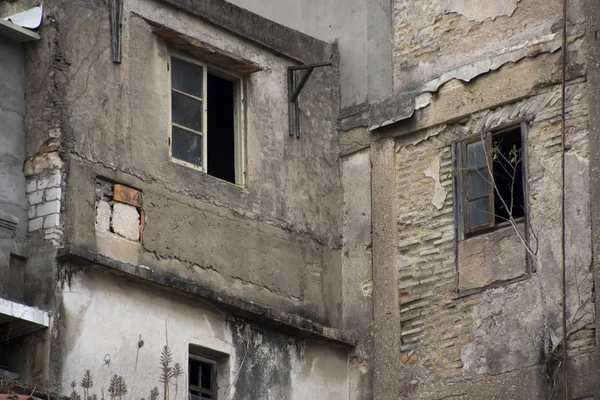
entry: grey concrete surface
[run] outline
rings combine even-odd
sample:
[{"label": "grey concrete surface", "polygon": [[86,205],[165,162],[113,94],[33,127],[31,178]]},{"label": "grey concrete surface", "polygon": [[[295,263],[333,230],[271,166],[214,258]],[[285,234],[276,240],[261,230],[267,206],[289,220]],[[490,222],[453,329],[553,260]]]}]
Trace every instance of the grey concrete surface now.
[{"label": "grey concrete surface", "polygon": [[228,0],[232,3],[297,30],[328,42],[338,41],[340,56],[341,105],[343,108],[368,102],[374,102],[385,98],[391,91],[392,74],[391,69],[391,30],[390,26],[391,16],[390,2],[385,0],[333,0],[329,1],[297,0],[278,1],[274,0],[256,2],[251,0]]}]

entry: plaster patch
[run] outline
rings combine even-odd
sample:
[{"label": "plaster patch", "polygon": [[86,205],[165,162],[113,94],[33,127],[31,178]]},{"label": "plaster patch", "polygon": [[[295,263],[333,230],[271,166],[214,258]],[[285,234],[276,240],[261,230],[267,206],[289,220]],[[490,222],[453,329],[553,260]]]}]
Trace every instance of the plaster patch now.
[{"label": "plaster patch", "polygon": [[436,157],[432,162],[430,166],[424,171],[424,175],[433,179],[434,181],[434,191],[433,196],[431,202],[438,210],[442,208],[447,195],[447,193],[440,181],[440,164],[441,160],[440,157]]},{"label": "plaster patch", "polygon": [[464,16],[469,20],[481,22],[487,19],[493,20],[500,16],[512,16],[517,8],[517,3],[521,0],[505,0],[501,1],[491,0],[444,0],[442,3],[443,12],[447,13],[454,12]]},{"label": "plaster patch", "polygon": [[362,289],[363,296],[368,297],[372,296],[373,288],[373,282],[370,278],[369,280],[362,282],[361,287],[361,291]]}]

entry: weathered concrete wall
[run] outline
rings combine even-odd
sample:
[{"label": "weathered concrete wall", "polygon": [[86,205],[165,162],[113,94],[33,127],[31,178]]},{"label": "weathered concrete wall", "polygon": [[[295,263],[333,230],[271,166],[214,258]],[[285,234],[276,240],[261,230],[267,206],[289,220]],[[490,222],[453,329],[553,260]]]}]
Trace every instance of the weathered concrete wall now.
[{"label": "weathered concrete wall", "polygon": [[25,157],[25,130],[24,126],[25,110],[25,58],[23,46],[19,43],[0,36],[0,94],[0,162],[0,296],[12,300],[23,301],[23,275],[22,262],[18,257],[27,253],[19,249],[24,249],[27,241],[27,209],[26,184],[23,172],[23,164]]},{"label": "weathered concrete wall", "polygon": [[391,2],[378,0],[294,0],[280,1],[228,0],[232,3],[299,31],[329,42],[338,41],[340,55],[340,77],[341,107],[347,107],[361,104],[367,101],[376,101],[387,97],[391,92],[392,75],[391,70],[391,31],[390,27],[391,15]]},{"label": "weathered concrete wall", "polygon": [[[130,397],[136,398],[147,397],[156,385],[162,394],[163,387],[159,380],[161,351],[167,340],[174,362],[181,363],[185,372],[178,379],[178,399],[187,399],[187,365],[189,344],[199,346],[226,354],[227,361],[218,365],[224,371],[225,379],[219,384],[219,398],[289,400],[312,398],[320,400],[348,399],[347,350],[328,343],[293,338],[284,334],[266,330],[243,320],[230,317],[209,305],[120,276],[108,273],[99,266],[91,266],[72,275],[64,290],[62,304],[57,320],[59,333],[52,357],[52,371],[58,378],[55,390],[61,393],[71,393],[70,381],[79,381],[84,371],[89,368],[94,377],[94,386],[89,393],[107,394],[109,378],[115,374],[125,377]],[[175,390],[172,386],[170,398],[175,398]],[[231,390],[224,382],[234,385]]]},{"label": "weathered concrete wall", "polygon": [[[76,248],[133,265],[144,265],[280,311],[297,313],[329,325],[341,325],[341,187],[335,119],[339,105],[337,67],[327,68],[314,72],[300,96],[302,138],[288,137],[286,67],[299,63],[262,43],[257,44],[192,15],[194,5],[173,1],[180,9],[155,0],[125,1],[122,64],[112,64],[110,57],[109,13],[103,1],[91,2],[83,16],[77,6],[67,2],[47,2],[41,42],[29,50],[32,61],[29,96],[28,145],[32,174],[38,177],[48,173],[35,171],[42,149],[57,141],[61,160],[49,169],[61,169],[65,160],[69,169],[63,194],[66,200],[59,219],[57,245]],[[263,70],[244,76],[245,114],[245,184],[243,188],[171,162],[167,143],[169,128],[169,49],[165,41],[153,33],[145,18],[261,66]],[[98,176],[142,190],[144,201],[144,242],[137,244],[95,233],[95,205],[93,185]],[[295,50],[294,59],[312,63],[314,53],[333,54],[334,46],[308,38],[304,50]],[[291,38],[305,39],[300,33],[281,28]],[[56,232],[44,231],[46,241]]]}]

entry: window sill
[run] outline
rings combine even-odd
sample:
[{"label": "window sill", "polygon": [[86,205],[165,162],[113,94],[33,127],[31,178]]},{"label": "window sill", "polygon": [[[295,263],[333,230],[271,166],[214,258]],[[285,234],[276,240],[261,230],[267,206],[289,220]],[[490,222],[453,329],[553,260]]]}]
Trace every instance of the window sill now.
[{"label": "window sill", "polygon": [[[460,292],[483,288],[493,285],[514,280],[528,274],[527,259],[526,251],[513,227],[509,224],[463,240],[457,243],[457,272],[458,276],[457,289]],[[517,225],[519,229],[524,230],[524,220]]]},{"label": "window sill", "polygon": [[188,175],[189,182],[192,182],[195,176],[197,182],[199,177],[201,177],[200,182],[199,180],[200,185],[208,185],[215,187],[227,188],[227,190],[231,190],[241,194],[248,194],[248,189],[246,184],[230,182],[209,174],[201,168],[185,162],[172,158],[170,158],[171,163],[180,175]]},{"label": "window sill", "polygon": [[[492,227],[475,232],[465,234],[465,239],[462,240],[467,240],[474,237],[482,236],[512,225],[510,221],[504,221],[499,223]],[[522,227],[525,221],[525,217],[520,217],[513,219],[517,226]]]}]

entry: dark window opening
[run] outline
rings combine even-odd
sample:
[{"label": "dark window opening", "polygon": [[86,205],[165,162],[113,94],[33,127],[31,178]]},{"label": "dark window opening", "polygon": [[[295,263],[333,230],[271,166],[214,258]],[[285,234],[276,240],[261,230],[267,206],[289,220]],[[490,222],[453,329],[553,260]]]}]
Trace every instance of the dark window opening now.
[{"label": "dark window opening", "polygon": [[493,173],[494,180],[496,187],[496,200],[494,204],[495,208],[494,214],[496,224],[509,220],[510,216],[516,219],[524,216],[524,198],[522,165],[523,163],[523,153],[521,143],[521,133],[519,129],[497,134],[492,137]]},{"label": "dark window opening", "polygon": [[235,158],[234,137],[235,133],[234,110],[234,96],[235,90],[233,82],[215,75],[207,73],[207,157],[208,163],[207,170],[208,174],[229,182],[235,183]]},{"label": "dark window opening", "polygon": [[460,187],[462,194],[462,204],[463,222],[465,234],[471,234],[486,230],[508,221],[511,217],[515,219],[523,217],[525,213],[525,205],[523,168],[525,162],[523,145],[521,135],[521,130],[517,128],[503,131],[492,134],[488,133],[481,136],[465,140],[459,147],[462,156],[457,160],[460,164],[459,170],[459,179],[462,183]]},{"label": "dark window opening", "polygon": [[188,372],[189,370],[189,390],[190,400],[216,400],[217,396],[216,379],[216,363],[212,360],[206,359],[202,357],[190,354]]}]

